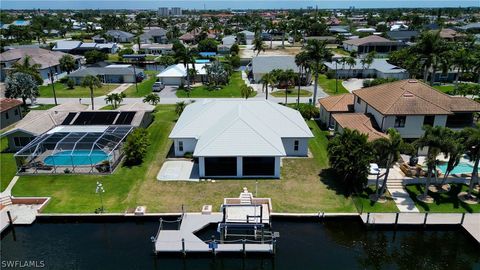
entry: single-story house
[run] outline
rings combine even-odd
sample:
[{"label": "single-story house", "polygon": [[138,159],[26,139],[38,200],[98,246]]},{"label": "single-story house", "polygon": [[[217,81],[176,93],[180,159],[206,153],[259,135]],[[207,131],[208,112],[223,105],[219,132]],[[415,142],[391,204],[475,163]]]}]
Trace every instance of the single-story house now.
[{"label": "single-story house", "polygon": [[[144,51],[144,54],[158,55],[173,54],[173,44],[169,44],[151,43],[147,43],[143,44],[140,44],[140,48]],[[132,48],[135,52],[139,52],[138,45],[139,44],[136,44],[132,46]]]},{"label": "single-story house", "polygon": [[166,34],[167,33],[165,29],[161,28],[152,28],[140,35],[140,42],[143,43],[158,43],[163,44],[167,42],[168,40]]},{"label": "single-story house", "polygon": [[450,41],[454,41],[460,38],[460,39],[465,37],[467,36],[463,33],[461,33],[449,28],[443,28],[440,30],[430,30],[433,32],[438,32],[440,37],[443,39]]},{"label": "single-story house", "polygon": [[457,28],[458,30],[470,32],[475,32],[480,33],[480,22],[476,22],[478,23],[471,23]]},{"label": "single-story house", "polygon": [[140,81],[145,77],[143,69],[135,68],[132,65],[126,64],[124,65],[109,65],[105,67],[88,67],[78,70],[67,75],[68,77],[73,79],[77,85],[81,84],[84,77],[88,75],[92,75],[100,78],[102,82],[107,83],[134,83]]},{"label": "single-story house", "polygon": [[118,51],[118,47],[116,43],[97,43],[91,42],[71,41],[67,41],[63,40],[61,41],[57,41],[55,45],[52,49],[52,51],[58,51],[75,54],[82,54],[90,50],[98,50],[102,51],[106,53],[115,53]]},{"label": "single-story house", "polygon": [[386,34],[388,38],[395,41],[410,42],[414,41],[419,35],[419,32],[414,30],[410,31],[387,31]]},{"label": "single-story house", "polygon": [[[327,124],[333,125],[327,122],[327,115],[321,115],[328,113],[332,114],[333,124],[336,131],[340,132],[345,128],[356,129],[368,135],[372,139],[378,136],[377,132],[386,133],[389,128],[395,128],[405,140],[415,140],[424,134],[423,125],[448,127],[454,129],[461,129],[474,125],[474,114],[480,112],[480,103],[464,97],[451,96],[440,92],[426,84],[417,80],[408,79],[352,91],[353,103],[346,106],[355,106],[352,113],[337,113],[333,111],[329,111],[329,107],[324,105],[331,101],[320,100],[320,104],[325,108],[319,117]],[[362,120],[358,114],[364,114],[371,121]],[[361,122],[363,128],[358,127]],[[330,96],[324,99],[331,99]]]},{"label": "single-story house", "polygon": [[331,26],[327,28],[330,33],[337,34],[348,34],[349,32],[349,27],[347,26]]},{"label": "single-story house", "polygon": [[234,44],[235,42],[236,44],[236,37],[232,35],[229,35],[222,38],[222,44],[225,45],[230,45],[230,46]]},{"label": "single-story house", "polygon": [[355,51],[359,54],[365,54],[374,51],[380,54],[387,54],[391,52],[399,49],[403,47],[408,46],[402,42],[393,41],[376,35],[371,35],[363,38],[353,39],[347,40],[343,42],[343,48],[350,52]]},{"label": "single-story house", "polygon": [[19,100],[15,99],[3,98],[1,99],[0,100],[0,113],[1,117],[0,118],[1,119],[0,124],[0,129],[2,129],[22,119],[21,104],[22,106],[23,102]]},{"label": "single-story house", "polygon": [[240,31],[239,34],[244,34],[245,36],[246,45],[251,45],[253,41],[253,40],[255,37],[255,33],[247,30],[242,30],[244,31]]},{"label": "single-story house", "polygon": [[409,73],[404,69],[394,65],[388,63],[386,59],[374,59],[371,65],[362,65],[362,59],[357,58],[354,66],[350,66],[346,64],[333,62],[325,62],[324,64],[330,72],[336,72],[338,78],[386,78],[405,79],[409,77]]},{"label": "single-story house", "polygon": [[257,56],[253,58],[251,62],[247,67],[247,71],[249,71],[250,75],[256,83],[260,82],[263,76],[268,73],[275,69],[279,69],[284,70],[291,69],[298,74],[299,68],[295,62],[295,56],[287,55],[280,55],[278,56]]},{"label": "single-story house", "polygon": [[119,30],[108,30],[105,34],[110,40],[116,43],[127,43],[132,42],[135,36],[131,33]]},{"label": "single-story house", "polygon": [[[187,69],[183,64],[179,63],[179,64],[172,65],[166,68],[156,76],[163,84],[167,85],[171,85],[178,86],[185,85],[187,82]],[[195,81],[203,81],[206,75],[205,64],[194,64],[195,70],[197,71],[197,75],[195,77]],[[189,64],[189,69],[193,68],[192,64]]]},{"label": "single-story house", "polygon": [[[20,48],[16,49],[11,49],[0,54],[0,65],[1,69],[0,74],[0,81],[4,81],[4,80],[9,69],[11,69],[12,65],[17,62],[22,63],[26,56],[30,56],[30,64],[38,64],[41,66],[38,70],[41,77],[45,80],[50,80],[50,73],[56,74],[60,74],[64,72],[61,68],[59,62],[60,58],[67,54],[62,52],[52,51],[40,48]],[[75,68],[79,68],[81,65],[81,61],[82,57],[73,55],[71,55],[75,61]]]},{"label": "single-story house", "polygon": [[193,154],[194,158],[198,160],[199,176],[203,178],[280,178],[281,158],[290,156],[303,157],[308,156],[308,140],[314,136],[298,111],[267,100],[242,100],[238,101],[216,100],[203,100],[191,104],[186,107],[169,136],[174,141],[174,152],[175,156],[181,157],[188,153]]}]

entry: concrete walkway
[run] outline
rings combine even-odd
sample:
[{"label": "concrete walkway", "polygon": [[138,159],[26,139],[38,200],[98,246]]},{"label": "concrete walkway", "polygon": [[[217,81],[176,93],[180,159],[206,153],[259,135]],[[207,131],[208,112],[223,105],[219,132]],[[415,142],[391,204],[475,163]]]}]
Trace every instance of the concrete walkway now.
[{"label": "concrete walkway", "polygon": [[135,84],[127,83],[125,83],[120,85],[119,86],[109,93],[110,94],[117,93],[121,93],[123,92],[128,88],[133,85]]},{"label": "concrete walkway", "polygon": [[19,178],[19,176],[14,176],[7,187],[4,191],[0,193],[0,198],[6,196],[11,196],[11,191]]}]

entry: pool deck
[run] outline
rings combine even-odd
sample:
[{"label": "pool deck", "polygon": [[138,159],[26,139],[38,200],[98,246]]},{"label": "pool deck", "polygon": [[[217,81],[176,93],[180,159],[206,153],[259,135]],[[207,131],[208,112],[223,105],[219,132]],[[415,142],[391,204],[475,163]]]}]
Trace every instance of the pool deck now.
[{"label": "pool deck", "polygon": [[[155,244],[155,253],[173,252],[178,253],[201,252],[201,253],[212,252],[212,249],[208,246],[210,245],[193,234],[212,223],[217,223],[222,221],[223,217],[221,213],[204,214],[190,213],[184,215],[179,230],[160,230],[154,244]],[[216,252],[266,252],[271,253],[273,250],[273,245],[269,243],[249,243],[245,244],[245,251],[243,248],[243,244],[237,241],[237,243],[218,243],[216,250]]]}]

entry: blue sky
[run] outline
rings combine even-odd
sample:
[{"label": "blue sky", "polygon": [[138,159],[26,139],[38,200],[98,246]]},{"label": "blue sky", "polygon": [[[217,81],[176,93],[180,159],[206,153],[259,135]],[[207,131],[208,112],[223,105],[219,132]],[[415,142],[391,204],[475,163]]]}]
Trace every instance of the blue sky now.
[{"label": "blue sky", "polygon": [[229,8],[234,9],[260,9],[275,8],[279,9],[304,8],[310,6],[329,9],[334,8],[347,8],[351,6],[358,8],[388,8],[411,7],[478,7],[480,6],[480,0],[402,0],[372,0],[334,0],[313,1],[293,0],[259,0],[255,1],[247,0],[208,0],[204,1],[198,0],[183,1],[171,0],[167,1],[163,0],[142,0],[138,1],[128,0],[104,0],[100,1],[96,0],[52,0],[48,1],[40,0],[1,0],[1,9],[107,9],[156,9],[162,6],[170,7],[175,6],[190,9],[225,9]]}]

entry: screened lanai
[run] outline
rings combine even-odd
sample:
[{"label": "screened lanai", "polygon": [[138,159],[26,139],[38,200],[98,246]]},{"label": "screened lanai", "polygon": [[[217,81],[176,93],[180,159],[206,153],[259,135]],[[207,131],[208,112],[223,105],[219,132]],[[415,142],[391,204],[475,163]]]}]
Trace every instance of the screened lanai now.
[{"label": "screened lanai", "polygon": [[59,126],[36,138],[14,155],[16,160],[18,172],[21,173],[111,173],[122,157],[122,146],[127,136],[132,130],[134,126]]}]

